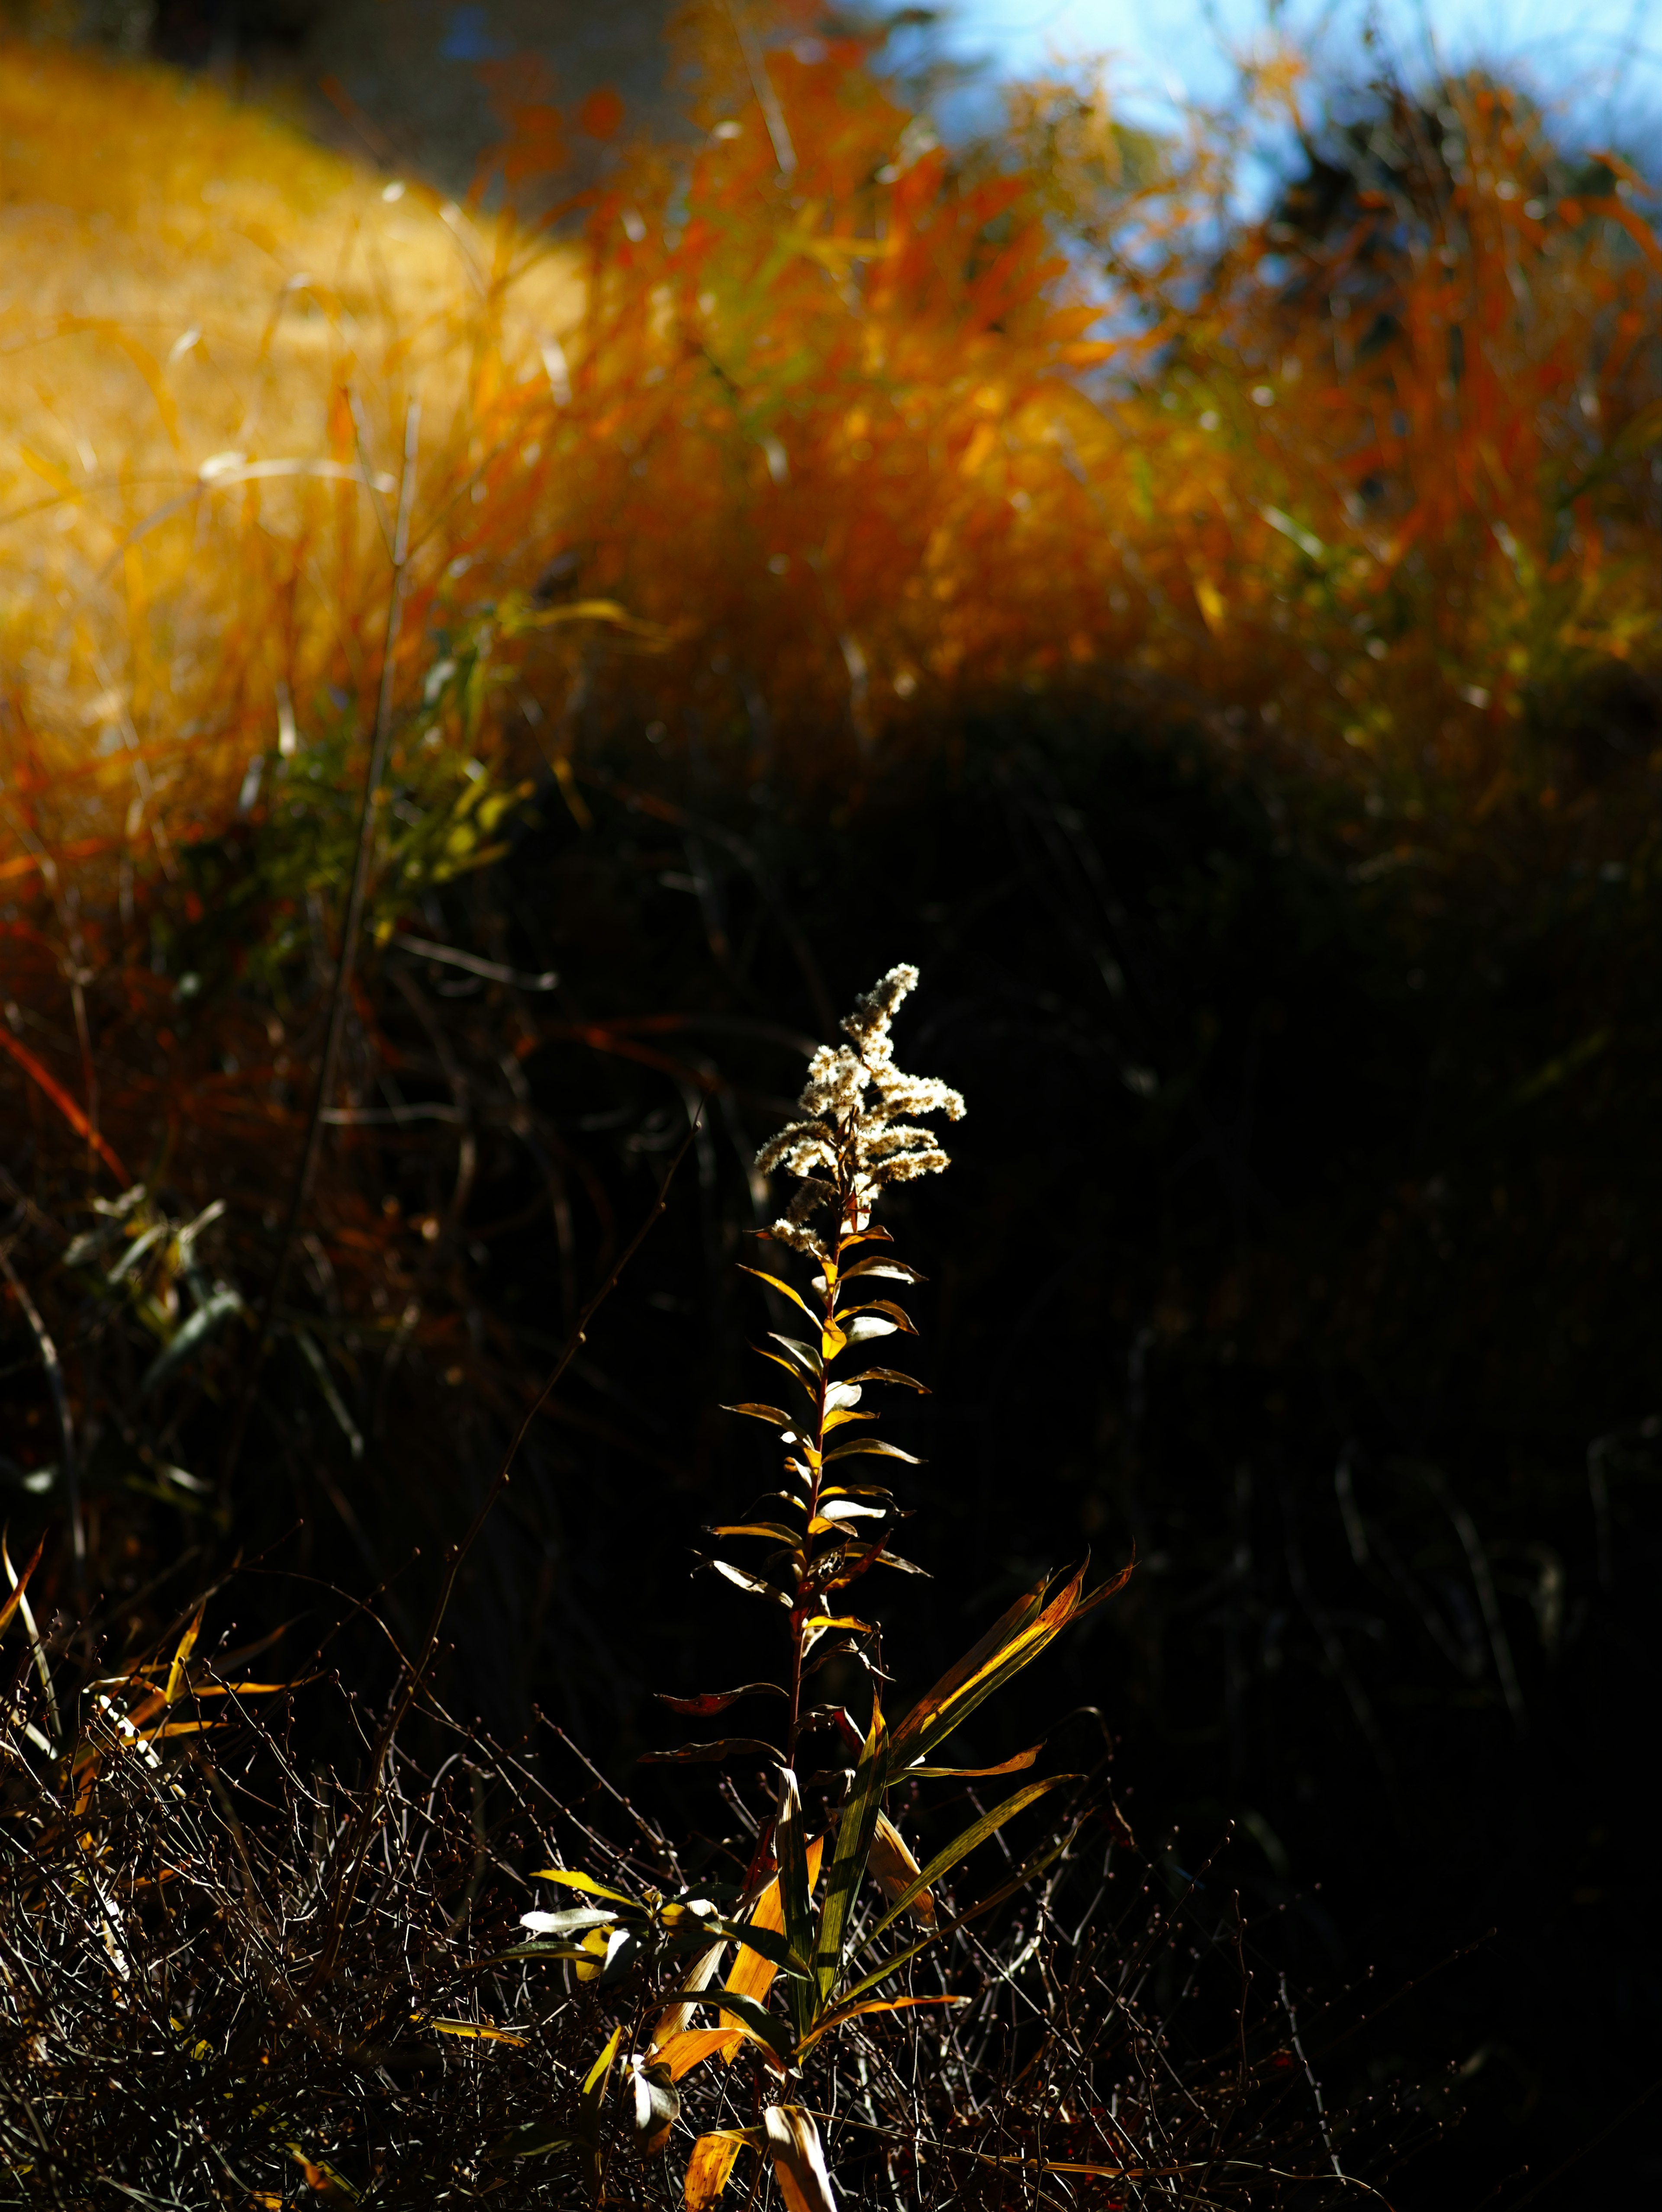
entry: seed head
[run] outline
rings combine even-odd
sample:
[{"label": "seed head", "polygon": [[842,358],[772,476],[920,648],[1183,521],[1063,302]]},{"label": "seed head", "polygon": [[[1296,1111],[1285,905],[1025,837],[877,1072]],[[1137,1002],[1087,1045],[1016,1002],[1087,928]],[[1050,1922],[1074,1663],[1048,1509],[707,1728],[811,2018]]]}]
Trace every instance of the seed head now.
[{"label": "seed head", "polygon": [[919,979],[916,967],[901,963],[887,972],[841,1024],[849,1043],[819,1047],[812,1058],[798,1109],[803,1118],[779,1131],[757,1154],[757,1166],[765,1173],[781,1168],[803,1179],[785,1214],[771,1227],[774,1238],[823,1261],[829,1255],[821,1237],[807,1224],[813,1215],[836,1201],[843,1229],[862,1231],[883,1187],[944,1170],[950,1162],[934,1132],[904,1118],[939,1112],[955,1121],[966,1111],[960,1094],[935,1079],[910,1075],[895,1066],[890,1030],[894,1016]]}]

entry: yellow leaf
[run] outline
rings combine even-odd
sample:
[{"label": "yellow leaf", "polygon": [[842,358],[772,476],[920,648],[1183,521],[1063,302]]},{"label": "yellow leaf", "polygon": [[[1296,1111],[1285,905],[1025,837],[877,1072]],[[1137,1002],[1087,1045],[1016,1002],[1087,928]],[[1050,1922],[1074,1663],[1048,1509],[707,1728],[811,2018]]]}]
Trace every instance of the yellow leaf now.
[{"label": "yellow leaf", "polygon": [[527,2039],[524,2036],[502,2030],[491,2025],[453,2019],[438,2018],[424,2019],[420,2014],[411,2014],[411,2020],[439,2033],[468,2039],[499,2042],[522,2048]]},{"label": "yellow leaf", "polygon": [[749,2130],[720,2130],[703,2135],[696,2142],[687,2167],[684,2185],[685,2212],[702,2212],[721,2196],[740,2150],[746,2144]]},{"label": "yellow leaf", "polygon": [[801,2106],[782,2106],[768,2108],[764,2116],[769,2155],[788,2212],[836,2212],[836,2203],[817,2127],[812,2114]]},{"label": "yellow leaf", "polygon": [[[898,1832],[886,1814],[880,1812],[868,1862],[869,1870],[891,1905],[916,1879],[921,1869]],[[908,1909],[923,1925],[934,1927],[936,1917],[933,1897],[926,1888],[913,1898]]]},{"label": "yellow leaf", "polygon": [[199,1634],[205,1610],[205,1600],[181,1636],[170,1665],[163,1695],[165,1704],[171,1705],[188,1682],[186,1669]]}]

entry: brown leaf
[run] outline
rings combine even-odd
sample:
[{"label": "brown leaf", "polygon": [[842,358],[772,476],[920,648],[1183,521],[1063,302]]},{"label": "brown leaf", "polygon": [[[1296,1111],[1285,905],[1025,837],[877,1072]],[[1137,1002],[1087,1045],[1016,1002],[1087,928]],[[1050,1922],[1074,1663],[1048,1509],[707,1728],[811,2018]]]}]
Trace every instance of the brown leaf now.
[{"label": "brown leaf", "polygon": [[756,1738],[732,1738],[686,1745],[673,1750],[647,1752],[640,1755],[640,1763],[677,1764],[720,1762],[732,1756],[757,1753],[776,1761],[780,1756],[777,1747]]},{"label": "brown leaf", "polygon": [[765,1693],[784,1696],[788,1694],[778,1685],[764,1682],[745,1684],[728,1692],[703,1693],[687,1697],[678,1697],[667,1693],[654,1693],[655,1700],[674,1712],[686,1717],[708,1717],[724,1711],[734,1703],[746,1696]]},{"label": "brown leaf", "polygon": [[[868,1869],[891,1905],[916,1879],[921,1869],[899,1832],[887,1815],[880,1811],[868,1861]],[[937,1919],[932,1893],[925,1888],[914,1897],[908,1910],[925,1926],[934,1927]]]}]

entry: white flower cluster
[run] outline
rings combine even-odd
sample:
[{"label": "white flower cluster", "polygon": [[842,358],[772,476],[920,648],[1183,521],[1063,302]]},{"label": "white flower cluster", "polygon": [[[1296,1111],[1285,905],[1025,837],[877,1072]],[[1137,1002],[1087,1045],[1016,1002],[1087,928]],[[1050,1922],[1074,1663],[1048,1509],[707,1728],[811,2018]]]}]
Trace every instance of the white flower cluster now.
[{"label": "white flower cluster", "polygon": [[812,1215],[836,1201],[845,1230],[863,1231],[882,1187],[946,1169],[950,1160],[934,1132],[902,1118],[939,1111],[955,1121],[966,1111],[961,1095],[937,1079],[908,1075],[895,1066],[889,1030],[896,1012],[919,980],[916,968],[902,964],[891,969],[841,1024],[851,1043],[817,1049],[798,1106],[804,1118],[781,1129],[758,1153],[757,1167],[766,1173],[780,1167],[804,1179],[785,1217],[772,1224],[774,1238],[823,1261],[829,1255],[820,1237],[807,1224]]}]

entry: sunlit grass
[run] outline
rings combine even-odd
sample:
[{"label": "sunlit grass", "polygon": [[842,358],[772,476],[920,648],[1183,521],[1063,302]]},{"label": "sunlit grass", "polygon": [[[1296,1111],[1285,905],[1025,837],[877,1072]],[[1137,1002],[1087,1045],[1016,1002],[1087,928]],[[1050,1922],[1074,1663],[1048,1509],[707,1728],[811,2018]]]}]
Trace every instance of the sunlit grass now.
[{"label": "sunlit grass", "polygon": [[[1573,768],[1541,740],[1541,702],[1603,665],[1654,659],[1659,604],[1654,463],[1662,396],[1655,333],[1662,256],[1639,182],[1610,168],[1573,191],[1536,118],[1504,90],[1456,87],[1431,199],[1363,195],[1348,235],[1209,228],[1234,153],[1198,118],[1185,146],[1132,143],[1088,85],[1033,86],[1017,98],[1003,155],[965,169],[892,102],[855,43],[771,56],[769,119],[720,10],[702,25],[703,141],[621,160],[571,248],[369,177],[208,87],[44,49],[9,49],[1,85],[8,289],[0,316],[0,562],[6,870],[134,854],[225,817],[252,755],[301,739],[326,690],[368,712],[377,686],[389,570],[383,536],[410,401],[421,402],[410,605],[397,653],[403,700],[449,635],[563,557],[560,589],[615,598],[671,641],[653,656],[599,653],[509,622],[468,742],[488,744],[495,708],[515,701],[553,755],[655,722],[734,774],[857,782],[895,750],[941,743],[968,708],[1015,689],[1138,690],[1155,714],[1202,719],[1225,744],[1271,744],[1397,819],[1482,820],[1502,805],[1569,803]],[[559,133],[535,106],[512,117],[508,178],[537,178]],[[1300,99],[1292,63],[1255,96]]]}]

